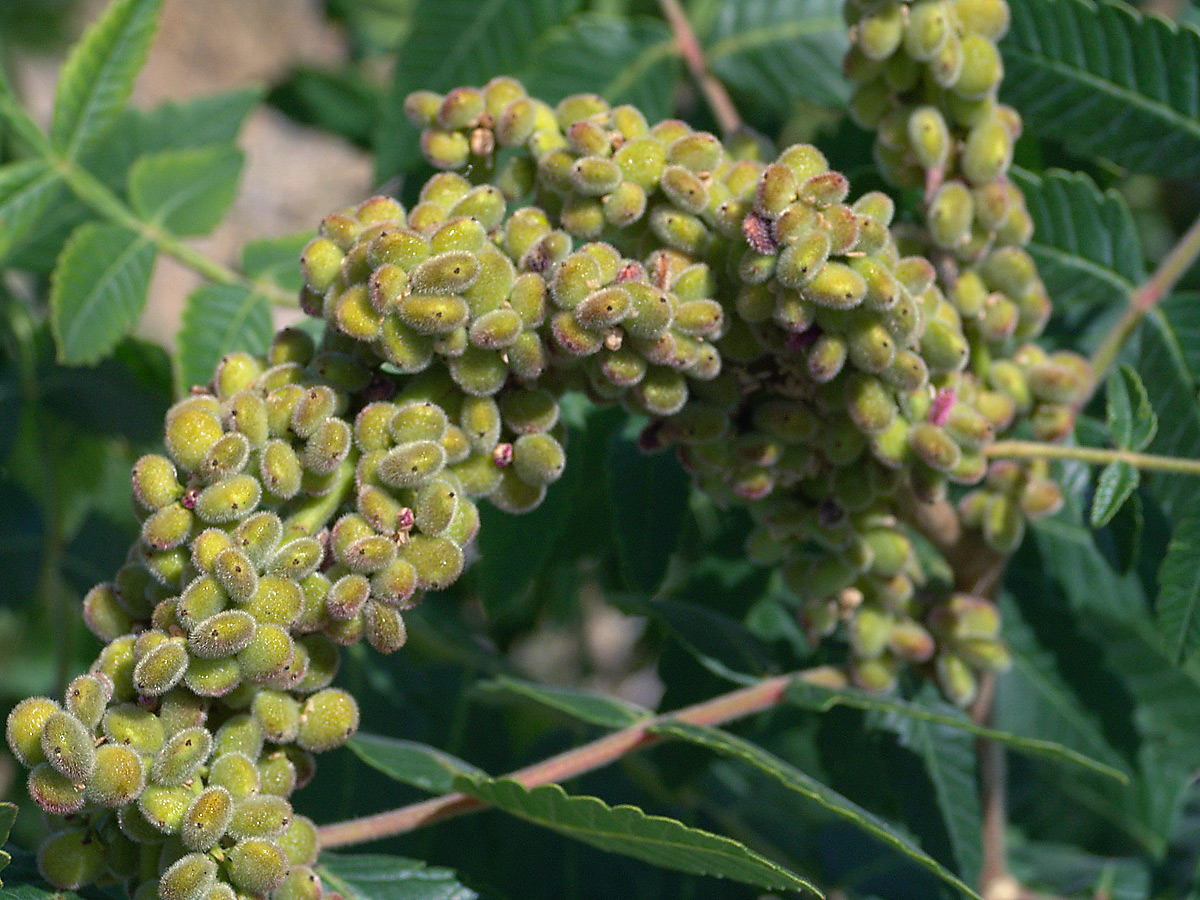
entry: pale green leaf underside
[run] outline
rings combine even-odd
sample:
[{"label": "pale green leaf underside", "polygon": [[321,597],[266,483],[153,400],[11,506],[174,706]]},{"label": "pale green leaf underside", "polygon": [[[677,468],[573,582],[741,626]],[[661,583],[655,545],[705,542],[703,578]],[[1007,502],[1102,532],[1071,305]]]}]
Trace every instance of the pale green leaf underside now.
[{"label": "pale green leaf underside", "polygon": [[1145,277],[1145,265],[1138,233],[1126,202],[1114,191],[1101,192],[1092,180],[1083,174],[1051,170],[1040,176],[1018,169],[1013,172],[1014,180],[1023,191],[1035,228],[1034,237],[1027,249],[1038,264],[1040,274],[1056,304],[1074,301],[1108,304],[1124,301]]},{"label": "pale green leaf underside", "polygon": [[54,271],[51,295],[51,323],[60,362],[70,365],[93,364],[108,354],[136,323],[144,306],[156,253],[152,244],[143,237],[120,226],[103,223],[87,223],[76,229],[66,243]]},{"label": "pale green leaf underside", "polygon": [[237,350],[258,353],[265,352],[274,334],[269,303],[264,296],[242,286],[230,285],[205,285],[191,294],[184,309],[182,326],[178,336],[178,377],[181,388],[186,389],[193,385],[207,383],[222,355]]},{"label": "pale green leaf underside", "polygon": [[129,177],[129,193],[131,205],[142,218],[160,223],[170,232],[182,236],[196,236],[205,234],[217,226],[235,197],[243,159],[242,153],[230,145],[167,151],[138,159],[131,169]]},{"label": "pale green leaf underside", "polygon": [[1092,528],[1101,528],[1109,523],[1137,488],[1140,478],[1138,470],[1126,462],[1116,461],[1106,466],[1099,476],[1090,514]]},{"label": "pale green leaf underside", "polygon": [[739,0],[721,5],[710,32],[705,37],[705,54],[711,70],[730,87],[781,113],[786,113],[790,104],[800,102],[841,107],[849,96],[849,84],[842,74],[841,62],[847,46],[847,37],[839,0]]},{"label": "pale green leaf underside", "polygon": [[568,795],[559,785],[551,784],[529,789],[510,779],[482,780],[459,778],[454,781],[456,789],[489,803],[508,813],[605,851],[631,856],[661,867],[694,874],[729,878],[771,890],[806,891],[820,897],[820,892],[807,881],[733,840],[691,827],[672,819],[649,815],[634,806],[611,807],[596,797]]},{"label": "pale green leaf underside", "polygon": [[88,143],[111,126],[129,98],[135,77],[143,64],[156,29],[161,0],[120,0],[111,6],[75,48],[63,67],[57,87],[50,134],[54,147],[66,157],[75,158]]},{"label": "pale green leaf underside", "polygon": [[448,869],[430,867],[422,861],[382,855],[336,855],[323,853],[317,871],[324,881],[347,900],[474,900],[479,895],[460,883],[454,872]]},{"label": "pale green leaf underside", "polygon": [[453,791],[453,780],[456,775],[475,776],[487,776],[481,769],[427,744],[359,732],[349,741],[348,746],[364,763],[393,779],[433,793],[443,794]]},{"label": "pale green leaf underside", "polygon": [[1177,26],[1160,17],[1139,14],[1126,4],[1104,0],[1010,0],[1013,26],[1001,46],[1007,68],[1003,96],[1021,111],[1033,132],[1058,139],[1078,154],[1108,159],[1136,171],[1183,178],[1200,175],[1200,31],[1190,26]]},{"label": "pale green leaf underside", "polygon": [[1136,370],[1130,366],[1123,364],[1111,373],[1106,383],[1106,420],[1114,442],[1120,447],[1140,451],[1150,443],[1157,431],[1158,422],[1144,385]]},{"label": "pale green leaf underside", "polygon": [[888,823],[781,759],[759,747],[720,729],[699,726],[678,722],[669,722],[654,728],[655,732],[700,745],[716,752],[742,760],[779,782],[782,786],[815,802],[830,812],[848,821],[918,864],[969,897],[979,897],[973,889],[917,846],[907,837],[894,830]]}]

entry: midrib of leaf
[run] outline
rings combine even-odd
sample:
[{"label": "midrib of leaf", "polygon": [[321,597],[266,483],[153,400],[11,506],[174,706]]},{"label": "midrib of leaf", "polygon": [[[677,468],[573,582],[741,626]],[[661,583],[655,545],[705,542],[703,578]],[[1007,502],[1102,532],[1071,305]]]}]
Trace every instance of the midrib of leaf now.
[{"label": "midrib of leaf", "polygon": [[745,51],[758,49],[778,43],[790,42],[829,31],[840,30],[843,26],[842,20],[832,17],[820,17],[751,29],[718,40],[706,49],[706,56],[711,61]]},{"label": "midrib of leaf", "polygon": [[137,235],[135,240],[106,266],[100,278],[94,282],[93,289],[88,296],[86,301],[78,310],[67,333],[61,336],[61,346],[66,347],[72,346],[81,326],[88,322],[91,311],[105,293],[107,287],[118,279],[127,277],[126,264],[142,249],[152,245],[143,237]]},{"label": "midrib of leaf", "polygon": [[1095,276],[1099,279],[1112,284],[1126,294],[1132,294],[1137,286],[1132,282],[1121,276],[1114,270],[1104,267],[1085,257],[1072,254],[1062,249],[1045,244],[1033,243],[1028,249],[1031,254],[1048,258],[1074,269],[1083,270]]},{"label": "midrib of leaf", "polygon": [[1180,113],[1161,101],[1155,101],[1133,90],[1074,66],[1043,56],[1036,55],[1024,49],[1009,46],[1005,49],[1009,56],[1022,58],[1038,67],[1060,74],[1066,82],[1074,80],[1099,92],[1105,93],[1151,115],[1172,122],[1179,130],[1190,134],[1200,141],[1200,122]]},{"label": "midrib of leaf", "polygon": [[[140,39],[140,31],[125,30],[120,41],[113,45],[112,52],[107,55],[102,67],[90,83],[82,89],[83,101],[79,106],[77,115],[74,120],[70,141],[62,154],[65,159],[72,160],[77,156],[82,140],[96,135],[88,133],[86,126],[101,100],[112,93],[101,90],[109,83],[109,77],[112,71],[127,62],[126,58],[130,53],[129,47],[138,43]],[[150,29],[154,28],[155,11],[150,14]],[[130,17],[139,16],[138,10],[130,10]],[[143,59],[148,49],[148,45],[142,52]],[[134,71],[142,69],[140,61]],[[56,94],[56,105],[59,100]]]}]

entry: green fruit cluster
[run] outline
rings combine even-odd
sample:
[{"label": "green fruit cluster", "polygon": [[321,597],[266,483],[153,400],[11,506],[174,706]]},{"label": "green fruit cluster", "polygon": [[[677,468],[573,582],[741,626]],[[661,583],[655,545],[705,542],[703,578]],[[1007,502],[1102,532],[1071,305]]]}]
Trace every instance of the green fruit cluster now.
[{"label": "green fruit cluster", "polygon": [[[1074,408],[1093,377],[1084,359],[1062,352],[1049,359],[1032,341],[1042,332],[1050,313],[1050,301],[1033,260],[1024,249],[1034,230],[1020,189],[1007,177],[1014,145],[1023,128],[1019,114],[996,99],[1004,68],[995,43],[1007,32],[1010,16],[1006,0],[918,0],[911,2],[859,0],[846,5],[853,40],[845,65],[856,87],[851,111],[859,124],[876,132],[875,155],[883,175],[895,185],[925,189],[925,231],[931,256],[938,264],[939,284],[957,311],[972,347],[971,371],[977,380],[1008,396],[1019,418],[1039,440],[1058,441],[1070,435],[1074,425]],[[995,548],[1007,553],[1012,542],[1003,540]]]},{"label": "green fruit cluster", "polygon": [[[12,753],[29,769],[28,792],[47,815],[53,831],[37,852],[41,872],[58,887],[124,882],[133,896],[180,900],[268,895],[278,900],[318,899],[323,888],[311,869],[318,850],[314,823],[294,813],[287,798],[313,775],[316,754],[341,746],[358,729],[359,709],[352,695],[331,685],[340,664],[339,647],[364,639],[382,653],[404,645],[403,615],[426,590],[446,587],[462,571],[462,548],[478,530],[478,512],[449,461],[462,462],[472,453],[467,427],[481,427],[489,413],[454,406],[455,423],[413,383],[402,396],[397,379],[381,375],[376,357],[357,343],[330,330],[319,347],[301,331],[284,330],[263,359],[237,352],[222,359],[212,381],[169,409],[164,428],[165,455],[146,455],[133,466],[132,487],[142,533],[113,582],[93,587],[83,602],[88,627],[106,644],[89,673],[72,681],[61,704],[44,697],[24,700],[9,715],[6,732]],[[524,430],[516,443],[549,430],[545,409],[514,392],[508,420]],[[489,403],[498,436],[503,425],[497,403]],[[536,443],[525,455],[543,462],[547,452]]]},{"label": "green fruit cluster", "polygon": [[868,691],[892,690],[906,666],[935,678],[952,702],[971,702],[979,674],[1008,664],[994,605],[934,583],[915,549],[913,505],[956,499],[961,520],[1002,554],[1016,549],[1028,520],[1053,512],[1063,499],[1043,464],[987,463],[987,445],[1020,426],[1045,439],[1065,437],[1091,374],[1081,358],[1037,347],[1050,302],[1026,251],[1030,219],[1006,172],[1020,119],[994,100],[1001,69],[993,48],[1008,19],[1004,0],[849,0],[854,116],[878,132],[878,164],[894,183],[926,187],[924,242],[908,246],[893,233],[894,201],[879,191],[852,198],[849,183],[814,146],[792,145],[771,161],[737,158],[714,137],[673,119],[651,125],[636,109],[580,94],[549,107],[507,77],[442,96],[420,91],[406,101],[427,159],[438,168],[410,210],[382,195],[327,216],[302,254],[301,308],[326,324],[319,344],[297,329],[282,330],[264,359],[237,352],[223,359],[211,382],[171,408],[165,421],[164,452],[139,459],[131,477],[142,533],[113,582],[95,587],[83,601],[86,623],[106,645],[90,672],[73,682],[62,703],[32,697],[9,716],[7,739],[56,830],[38,852],[43,874],[58,887],[125,881],[136,900],[225,900],[245,896],[321,900],[313,824],[293,813],[287,797],[312,776],[314,754],[342,745],[359,724],[354,697],[332,686],[341,647],[363,640],[385,653],[405,644],[404,611],[459,578],[480,523],[477,500],[514,514],[536,509],[567,463],[558,400],[569,390],[646,415],[643,449],[674,448],[701,492],[751,513],[747,557],[778,570],[814,643],[834,635],[849,680]]},{"label": "green fruit cluster", "polygon": [[[533,202],[560,229],[630,256],[621,269],[681,295],[685,282],[694,285],[672,320],[687,319],[697,288],[712,360],[701,373],[685,368],[667,403],[631,403],[654,419],[643,437],[648,448],[676,445],[701,489],[722,501],[748,504],[758,524],[748,551],[766,564],[780,565],[815,639],[846,623],[849,672],[857,684],[875,691],[890,688],[904,663],[928,663],[942,654],[929,622],[940,603],[930,601],[898,507],[913,501],[941,499],[952,484],[977,485],[988,471],[983,448],[1032,409],[1003,378],[980,377],[981,361],[1005,348],[979,339],[973,321],[944,290],[927,258],[903,254],[890,231],[895,205],[880,192],[850,200],[848,182],[814,146],[793,145],[768,164],[731,156],[715,138],[673,120],[650,125],[631,107],[611,108],[595,95],[570,96],[553,108],[530,97],[504,78],[480,88],[460,88],[442,97],[425,92],[410,96],[406,110],[424,131],[423,146],[432,165],[492,179],[510,202]],[[637,317],[608,321],[605,339],[620,349],[645,349]],[[594,400],[628,396],[604,383],[613,368],[603,357],[590,365],[586,389]],[[439,156],[453,133],[469,153]]]}]

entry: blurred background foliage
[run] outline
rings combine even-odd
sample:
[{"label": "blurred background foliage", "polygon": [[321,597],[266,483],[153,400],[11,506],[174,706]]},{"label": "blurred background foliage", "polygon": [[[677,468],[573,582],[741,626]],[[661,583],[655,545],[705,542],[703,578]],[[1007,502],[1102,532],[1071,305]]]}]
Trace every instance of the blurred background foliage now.
[{"label": "blurred background foliage", "polygon": [[[497,775],[598,736],[600,728],[496,685],[502,676],[599,691],[667,710],[709,698],[743,680],[817,664],[781,585],[742,558],[748,523],[693,495],[673,459],[636,452],[637,420],[579,404],[571,409],[571,466],[542,509],[517,520],[486,510],[475,564],[458,584],[413,612],[407,649],[386,659],[354,648],[341,675],[364,709],[363,729],[431,744]],[[1029,538],[1010,569],[1003,601],[1015,668],[1001,680],[997,727],[1058,742],[1127,773],[1130,786],[1038,758],[1014,758],[1010,788],[1012,869],[1034,888],[1065,897],[1199,898],[1200,804],[1200,660],[1174,665],[1154,637],[1149,607],[1172,522],[1160,482],[1150,480],[1109,526],[1091,533],[1081,519],[1091,488],[1086,471],[1067,466],[1072,504]],[[717,126],[683,66],[654,0],[328,0],[283,5],[308,21],[316,51],[274,49],[270,15],[254,18],[264,30],[238,39],[273,62],[239,85],[221,81],[212,141],[229,142],[260,96],[262,103],[239,139],[250,160],[232,218],[244,231],[202,245],[220,257],[251,234],[308,232],[324,209],[295,200],[311,194],[331,208],[382,188],[409,202],[429,173],[400,102],[414,88],[441,90],[510,73],[547,101],[584,90],[715,131]],[[38,240],[0,251],[0,713],[27,694],[54,693],[99,650],[77,616],[82,593],[117,569],[137,527],[128,500],[128,465],[159,442],[162,414],[188,378],[172,360],[173,336],[190,284],[154,283],[150,309],[168,309],[84,374],[57,361],[44,313],[53,262],[69,231],[89,214],[65,196],[37,229]],[[684,745],[666,744],[579,780],[572,788],[725,833],[848,896],[919,900],[947,890],[910,862],[741,765]],[[970,736],[881,713],[840,708],[819,714],[795,705],[757,718],[736,730],[909,832],[939,861],[966,875],[979,822]],[[713,72],[725,83],[755,139],[776,145],[815,141],[861,192],[878,186],[867,137],[845,119],[844,33],[839,0],[693,0],[685,5]],[[451,867],[484,898],[753,898],[754,889],[668,872],[590,849],[489,811],[426,829],[379,848]],[[1200,182],[1137,172],[1072,152],[1033,123],[1018,148],[1018,163],[1033,172],[1056,167],[1088,175],[1152,265],[1200,211]],[[47,93],[40,84],[100,5],[72,0],[1,0],[0,61],[32,106]],[[346,749],[322,759],[315,784],[298,796],[299,810],[323,822],[379,811],[424,795],[383,779]],[[1200,289],[1200,273],[1192,271],[1159,326],[1128,350],[1158,404],[1178,378],[1200,379],[1200,324],[1186,291]],[[149,127],[191,122],[184,108],[155,107],[132,115],[115,144],[98,148],[90,165],[118,185],[136,155],[177,137]],[[1119,298],[1092,295],[1059,308],[1049,340],[1087,349],[1120,310]],[[205,46],[242,27],[216,0],[188,3],[212,34],[171,33],[172,14],[188,0],[169,0],[160,47]],[[298,154],[307,168],[281,185],[256,180],[256,160]],[[193,98],[193,85],[153,81],[154,58],[139,98]],[[263,247],[283,289],[295,282],[284,252],[290,238]],[[1200,434],[1194,383],[1181,396],[1188,428],[1173,450]],[[0,756],[0,797],[21,801],[17,769]],[[1157,343],[1174,335],[1183,351],[1182,371],[1165,371]],[[25,808],[13,834],[16,845],[30,847],[42,825]],[[1200,26],[1196,4],[1156,4]],[[261,228],[270,191],[292,195]],[[0,163],[14,158],[18,146],[0,130]]]}]

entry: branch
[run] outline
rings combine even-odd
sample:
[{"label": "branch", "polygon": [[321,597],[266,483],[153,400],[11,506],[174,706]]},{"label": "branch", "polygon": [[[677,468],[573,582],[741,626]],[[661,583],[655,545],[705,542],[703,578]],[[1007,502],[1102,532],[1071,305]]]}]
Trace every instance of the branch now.
[{"label": "branch", "polygon": [[1127,341],[1145,316],[1166,296],[1200,256],[1200,218],[1182,237],[1146,283],[1131,297],[1129,306],[1123,316],[1113,327],[1092,356],[1093,381],[1087,395],[1076,407],[1082,408],[1096,391]]},{"label": "branch", "polygon": [[1137,469],[1200,476],[1200,460],[1155,455],[1124,450],[1073,446],[1064,446],[1033,441],[1005,440],[995,442],[982,450],[985,455],[992,458],[1021,459],[1071,460],[1092,464],[1105,465],[1115,462],[1125,462]]},{"label": "branch", "polygon": [[[1006,800],[1007,766],[1004,746],[988,737],[979,737],[976,741],[976,752],[979,760],[982,819],[981,841],[982,847],[982,864],[979,878],[981,895],[990,898],[1009,881],[1006,838],[1007,819]],[[992,724],[996,685],[995,673],[987,673],[981,677],[978,696],[969,713],[976,724],[987,727]]]},{"label": "branch", "polygon": [[[827,681],[831,670],[818,668],[762,680],[755,685],[728,693],[675,712],[647,718],[634,725],[505,776],[530,787],[559,782],[608,765],[630,752],[660,742],[661,736],[651,732],[656,727],[673,721],[705,726],[719,725],[766,710],[780,703],[788,686],[798,678],[821,684]],[[483,809],[488,804],[464,794],[452,793],[388,812],[324,826],[317,829],[322,849],[358,844],[398,835],[462,814]]]},{"label": "branch", "polygon": [[673,32],[679,52],[692,75],[696,80],[723,133],[727,137],[743,128],[742,119],[722,83],[710,72],[701,46],[678,0],[659,0],[659,5]]}]

